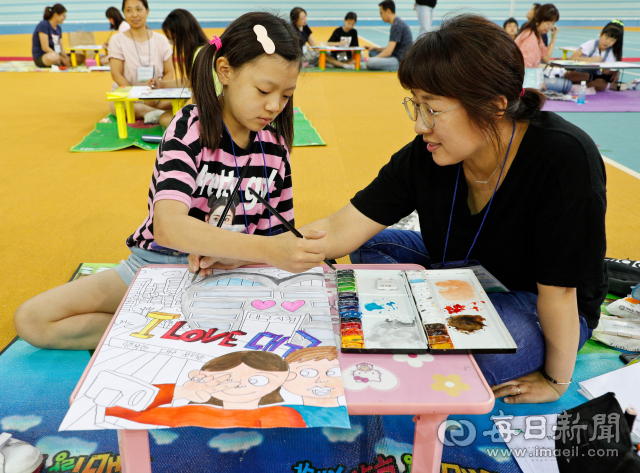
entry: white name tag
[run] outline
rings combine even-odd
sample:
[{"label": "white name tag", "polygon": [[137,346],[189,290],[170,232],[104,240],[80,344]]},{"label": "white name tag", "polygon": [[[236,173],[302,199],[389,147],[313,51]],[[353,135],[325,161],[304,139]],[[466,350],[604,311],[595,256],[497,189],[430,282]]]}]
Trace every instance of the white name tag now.
[{"label": "white name tag", "polygon": [[59,54],[61,53],[61,46],[58,44],[54,44],[54,51]]},{"label": "white name tag", "polygon": [[147,67],[138,67],[137,70],[137,78],[138,82],[145,83],[149,80],[153,78],[154,78],[154,66],[151,66]]}]

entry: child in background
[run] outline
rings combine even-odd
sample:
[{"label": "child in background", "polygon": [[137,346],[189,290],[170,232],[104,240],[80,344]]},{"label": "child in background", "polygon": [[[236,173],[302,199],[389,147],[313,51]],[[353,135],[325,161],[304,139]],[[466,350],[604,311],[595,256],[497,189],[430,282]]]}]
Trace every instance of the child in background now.
[{"label": "child in background", "polygon": [[[357,16],[355,12],[348,12],[345,17],[343,26],[336,28],[329,39],[328,44],[331,45],[340,46],[343,37],[349,37],[350,39],[349,47],[359,47],[357,30],[355,30],[355,25],[357,21]],[[342,63],[344,68],[355,69],[354,60],[350,51],[340,53],[332,51],[331,56]],[[345,60],[340,60],[340,55],[344,55]]]},{"label": "child in background", "polygon": [[[109,48],[111,75],[114,81],[112,90],[121,87],[146,85],[148,80],[152,78],[160,78],[168,80],[174,79],[174,71],[172,49],[166,37],[147,29],[146,21],[149,11],[147,0],[123,0],[122,9],[130,29],[122,34],[117,34],[112,37]],[[158,123],[159,117],[167,110],[172,108],[169,100],[152,102],[134,102],[135,119],[145,118],[145,123]],[[115,106],[113,102],[109,102],[111,113],[115,114]]]},{"label": "child in background", "polygon": [[52,7],[45,7],[43,19],[37,26],[32,37],[32,54],[34,62],[39,68],[49,67],[52,65],[62,65],[68,68],[71,64],[70,60],[63,46],[61,26],[66,18],[66,8],[60,4],[56,4]]},{"label": "child in background", "polygon": [[[110,26],[109,30],[115,30],[116,33],[123,33],[129,30],[130,28],[129,24],[125,21],[121,13],[117,8],[112,6],[107,9],[105,13],[106,18],[109,20]],[[103,47],[107,53],[106,55],[100,55],[100,65],[108,65],[109,63],[108,49],[109,45],[109,40],[114,32],[110,32],[109,36],[103,45]]]},{"label": "child in background", "polygon": [[[578,61],[610,63],[622,60],[624,26],[622,22],[618,20],[613,20],[604,27],[597,39],[591,40],[584,43],[580,47],[569,59]],[[596,91],[602,91],[606,89],[609,83],[617,82],[619,77],[619,71],[612,71],[609,69],[589,69],[591,70],[567,71],[563,77],[575,84],[579,84],[583,81],[587,81],[587,87],[594,87]]]},{"label": "child in background", "polygon": [[[162,30],[173,46],[173,52],[179,77],[172,80],[151,79],[147,84],[154,88],[190,87],[192,68],[197,55],[208,42],[207,38],[198,21],[189,11],[182,9],[176,9],[169,14],[162,25]],[[163,127],[167,128],[173,117],[172,111],[166,111],[159,118],[159,122]],[[216,74],[214,77],[217,95],[221,92],[222,87],[218,80]]]},{"label": "child in background", "polygon": [[505,21],[503,25],[503,29],[508,33],[514,41],[518,33],[518,23],[516,19],[512,17]]},{"label": "child in background", "polygon": [[[258,191],[290,222],[294,222],[289,152],[293,139],[293,95],[300,70],[301,53],[298,34],[289,23],[269,13],[254,12],[242,15],[228,26],[221,38],[215,36],[196,57],[191,79],[195,104],[185,106],[177,113],[159,145],[148,195],[148,214],[142,225],[126,240],[132,254],[117,267],[79,279],[50,290],[23,303],[14,314],[15,329],[22,338],[36,347],[67,349],[89,349],[97,346],[139,268],[149,264],[188,264],[191,272],[201,267],[203,276],[218,264],[236,267],[247,261],[270,264],[287,271],[302,272],[323,263],[324,255],[320,240],[325,232],[304,232],[306,239],[297,238],[290,232],[283,233],[284,227],[248,190],[249,186]],[[240,188],[241,205],[237,208],[233,223],[245,226],[245,234],[225,230],[205,222],[210,195],[229,195],[250,157],[251,165]],[[213,76],[216,71],[224,90],[216,95]],[[142,21],[131,22],[132,29],[138,27]]]}]

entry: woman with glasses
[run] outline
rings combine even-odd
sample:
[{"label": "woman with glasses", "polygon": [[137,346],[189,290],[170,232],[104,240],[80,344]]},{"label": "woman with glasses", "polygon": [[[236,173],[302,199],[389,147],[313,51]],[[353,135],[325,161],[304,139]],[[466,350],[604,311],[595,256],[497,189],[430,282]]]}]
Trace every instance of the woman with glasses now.
[{"label": "woman with glasses", "polygon": [[[463,15],[446,20],[439,30],[423,34],[408,51],[399,68],[399,79],[410,95],[402,101],[418,136],[394,155],[378,176],[339,211],[302,229],[308,238],[321,238],[327,259],[350,255],[352,263],[416,263],[428,268],[462,266],[476,260],[511,291],[489,294],[493,304],[519,347],[516,354],[486,354],[474,356],[496,396],[513,403],[547,403],[559,399],[570,385],[577,352],[597,325],[607,287],[604,262],[606,193],[604,164],[595,144],[587,134],[553,113],[540,111],[545,97],[535,89],[522,89],[525,72],[522,52],[505,31],[481,16]],[[385,229],[417,209],[422,232]]]}]

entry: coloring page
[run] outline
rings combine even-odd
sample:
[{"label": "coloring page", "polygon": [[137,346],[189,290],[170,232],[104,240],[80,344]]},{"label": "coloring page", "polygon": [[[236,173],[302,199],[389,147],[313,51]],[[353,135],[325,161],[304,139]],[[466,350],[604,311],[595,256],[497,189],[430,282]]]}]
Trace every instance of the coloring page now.
[{"label": "coloring page", "polygon": [[228,271],[214,270],[212,275],[191,282],[193,276],[185,266],[147,266],[140,269],[92,363],[59,430],[130,429],[154,429],[171,427],[194,426],[211,428],[334,427],[350,428],[323,272],[320,267],[296,275],[271,267],[243,268]]}]

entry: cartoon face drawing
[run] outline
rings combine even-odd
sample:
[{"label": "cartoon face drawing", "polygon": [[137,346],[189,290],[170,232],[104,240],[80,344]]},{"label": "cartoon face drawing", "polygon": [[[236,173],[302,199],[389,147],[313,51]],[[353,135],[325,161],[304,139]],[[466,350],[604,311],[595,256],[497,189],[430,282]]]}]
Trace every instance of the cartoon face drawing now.
[{"label": "cartoon face drawing", "polygon": [[287,356],[286,360],[289,364],[292,376],[286,381],[283,387],[288,391],[303,398],[303,404],[311,406],[339,407],[338,398],[344,394],[340,368],[335,347],[314,347],[298,350]]}]

